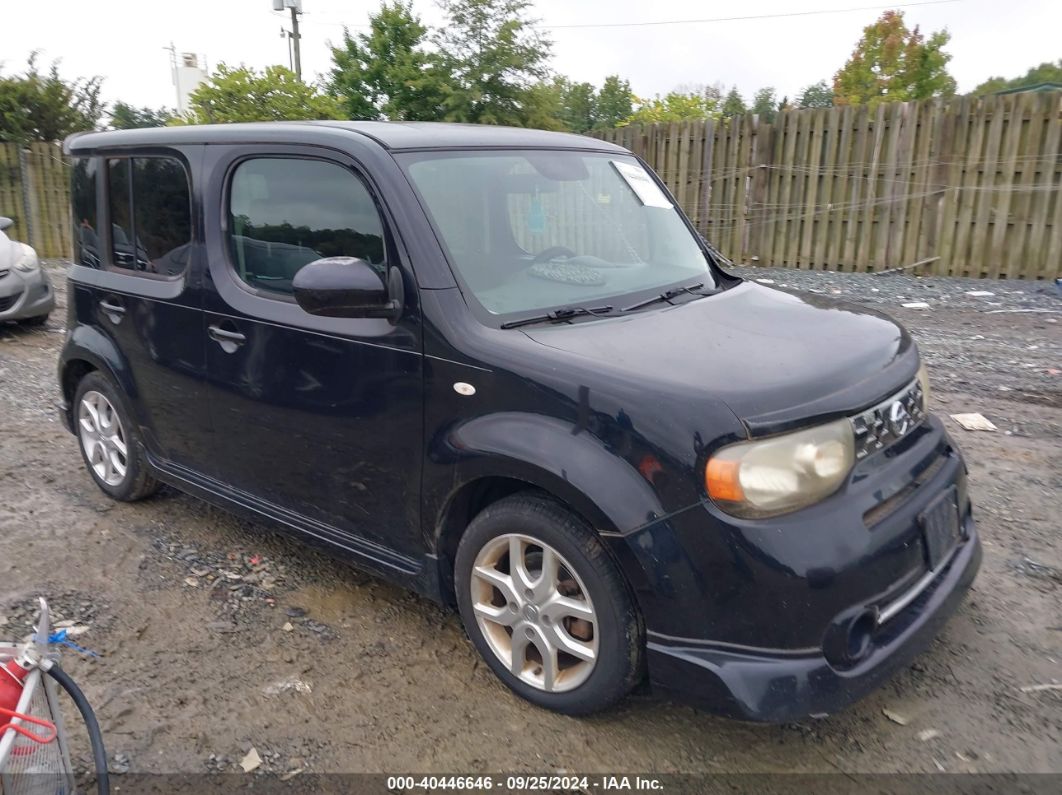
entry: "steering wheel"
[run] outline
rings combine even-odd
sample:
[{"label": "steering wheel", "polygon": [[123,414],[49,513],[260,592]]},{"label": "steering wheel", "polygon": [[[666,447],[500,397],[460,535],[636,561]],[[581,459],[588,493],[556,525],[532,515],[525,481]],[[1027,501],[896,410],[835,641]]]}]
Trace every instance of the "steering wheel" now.
[{"label": "steering wheel", "polygon": [[571,258],[577,256],[573,250],[563,246],[552,246],[536,254],[533,259],[533,264],[538,264],[543,263],[561,256],[567,258]]}]

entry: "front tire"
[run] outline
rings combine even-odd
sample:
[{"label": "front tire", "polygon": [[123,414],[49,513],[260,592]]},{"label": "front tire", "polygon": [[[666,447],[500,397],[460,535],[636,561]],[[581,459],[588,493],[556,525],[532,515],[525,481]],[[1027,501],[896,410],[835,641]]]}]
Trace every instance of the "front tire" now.
[{"label": "front tire", "polygon": [[142,499],[156,492],[160,485],[152,476],[134,423],[116,389],[109,380],[98,372],[91,372],[79,382],[74,399],[74,419],[82,455],[89,473],[100,489],[115,500],[134,501]]},{"label": "front tire", "polygon": [[622,699],[641,678],[644,643],[643,626],[623,577],[596,535],[576,516],[545,495],[528,493],[513,495],[489,506],[471,522],[458,546],[455,569],[455,583],[460,613],[469,637],[494,673],[518,695],[542,707],[574,716],[601,711]]}]

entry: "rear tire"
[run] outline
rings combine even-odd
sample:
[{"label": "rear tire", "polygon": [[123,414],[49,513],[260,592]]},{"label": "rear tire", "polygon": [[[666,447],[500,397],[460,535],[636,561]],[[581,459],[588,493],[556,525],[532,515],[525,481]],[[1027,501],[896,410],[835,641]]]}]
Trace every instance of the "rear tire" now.
[{"label": "rear tire", "polygon": [[78,436],[80,449],[88,471],[99,488],[112,498],[119,501],[136,501],[155,493],[160,485],[151,473],[136,426],[119,393],[110,380],[98,372],[90,372],[78,383],[73,404],[74,426]]},{"label": "rear tire", "polygon": [[461,617],[469,637],[492,670],[514,693],[539,706],[569,715],[585,715],[605,709],[622,699],[639,681],[643,673],[644,629],[626,582],[595,533],[577,517],[546,495],[524,493],[510,496],[487,507],[469,525],[460,542],[455,562],[455,584]]}]

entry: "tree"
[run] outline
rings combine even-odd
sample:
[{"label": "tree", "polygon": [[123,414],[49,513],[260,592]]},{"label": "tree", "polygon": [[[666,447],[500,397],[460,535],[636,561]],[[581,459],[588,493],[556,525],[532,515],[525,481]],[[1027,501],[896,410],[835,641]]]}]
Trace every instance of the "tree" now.
[{"label": "tree", "polygon": [[126,103],[117,101],[110,112],[110,127],[114,129],[132,129],[158,127],[167,126],[176,115],[174,111],[164,107],[154,110],[148,107],[137,108]]},{"label": "tree", "polygon": [[683,93],[673,90],[663,97],[657,96],[650,100],[640,101],[638,107],[627,119],[627,123],[651,124],[704,119],[716,117],[719,112],[718,101],[702,92],[693,92]]},{"label": "tree", "polygon": [[874,107],[882,102],[920,100],[934,96],[953,96],[957,84],[946,68],[951,56],[943,50],[951,38],[946,29],[932,33],[927,42],[916,25],[913,31],[907,28],[900,11],[886,11],[876,22],[866,27],[850,59],[834,76],[834,103]]},{"label": "tree", "polygon": [[342,99],[350,119],[433,120],[440,118],[443,94],[440,84],[443,75],[438,67],[438,59],[424,50],[428,30],[413,13],[410,3],[398,1],[391,3],[384,2],[378,11],[369,17],[369,32],[353,35],[344,27],[342,46],[331,47],[333,63],[328,82],[328,92]]},{"label": "tree", "polygon": [[244,66],[230,68],[221,62],[213,76],[194,91],[189,98],[191,109],[184,119],[175,119],[173,123],[193,123],[204,124],[261,121],[323,119],[341,119],[345,117],[343,106],[336,98],[323,94],[315,87],[304,83],[290,70],[280,66],[269,66],[261,73]]},{"label": "tree", "polygon": [[36,60],[37,54],[33,53],[28,60],[26,71],[21,75],[0,76],[0,141],[23,143],[35,140],[50,141],[63,139],[71,133],[95,129],[103,113],[103,105],[99,95],[102,81],[100,77],[83,78],[67,81],[59,77],[58,64],[54,62],[46,73],[39,72]]},{"label": "tree", "polygon": [[754,95],[752,105],[750,109],[752,113],[757,114],[761,120],[767,123],[772,123],[777,116],[780,106],[775,97],[775,89],[772,87],[765,87],[757,91]]},{"label": "tree", "polygon": [[446,18],[443,28],[436,33],[435,42],[440,52],[441,65],[450,78],[450,85],[444,86],[443,119],[451,121],[528,126],[533,118],[539,124],[543,124],[542,110],[547,93],[540,84],[549,76],[548,64],[552,42],[534,27],[526,14],[531,5],[530,0],[441,0],[440,4]]},{"label": "tree", "polygon": [[565,77],[557,77],[554,81],[558,102],[557,116],[568,130],[578,133],[583,133],[592,129],[597,124],[597,96],[595,87],[590,82],[573,83]]},{"label": "tree", "polygon": [[1001,77],[992,77],[977,86],[972,93],[977,96],[981,96],[1008,89],[1032,86],[1044,83],[1053,83],[1062,84],[1062,58],[1057,63],[1045,62],[1028,70],[1024,76],[1008,79]]},{"label": "tree", "polygon": [[522,101],[521,126],[538,129],[561,131],[568,129],[562,118],[564,110],[561,100],[561,96],[557,89],[556,82],[541,81],[530,87]]},{"label": "tree", "polygon": [[595,128],[614,128],[619,126],[633,114],[633,96],[628,81],[620,79],[618,75],[611,75],[606,77],[597,97]]},{"label": "tree", "polygon": [[721,109],[721,117],[725,119],[743,115],[747,110],[744,100],[738,91],[735,85],[726,96]]},{"label": "tree", "polygon": [[712,100],[721,105],[725,96],[725,85],[721,82],[717,82],[706,86],[701,90],[705,97]]},{"label": "tree", "polygon": [[833,91],[824,79],[819,82],[806,86],[797,97],[796,102],[796,106],[802,109],[832,107],[834,103]]}]

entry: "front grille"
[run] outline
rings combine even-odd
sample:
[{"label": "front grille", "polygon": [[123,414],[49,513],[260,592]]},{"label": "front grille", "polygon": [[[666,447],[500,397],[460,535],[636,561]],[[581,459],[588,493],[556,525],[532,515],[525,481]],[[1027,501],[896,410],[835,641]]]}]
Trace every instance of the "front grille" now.
[{"label": "front grille", "polygon": [[12,296],[0,297],[0,312],[3,312],[11,308],[17,302],[21,295],[17,294]]},{"label": "front grille", "polygon": [[918,426],[925,418],[925,401],[920,381],[916,378],[909,385],[875,406],[850,418],[855,438],[855,455],[857,461],[886,448],[903,438]]}]

